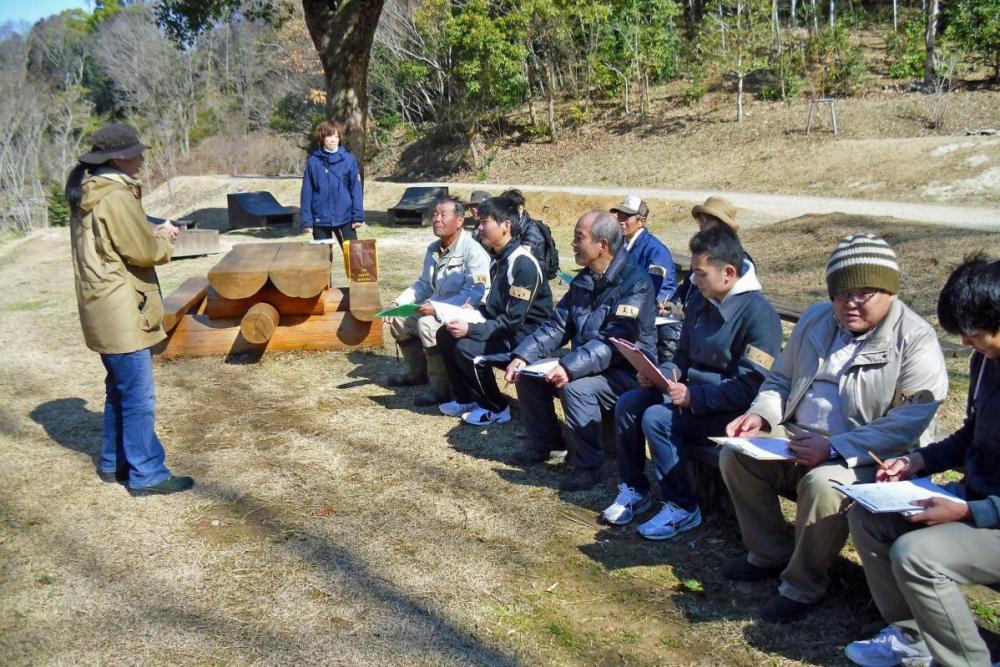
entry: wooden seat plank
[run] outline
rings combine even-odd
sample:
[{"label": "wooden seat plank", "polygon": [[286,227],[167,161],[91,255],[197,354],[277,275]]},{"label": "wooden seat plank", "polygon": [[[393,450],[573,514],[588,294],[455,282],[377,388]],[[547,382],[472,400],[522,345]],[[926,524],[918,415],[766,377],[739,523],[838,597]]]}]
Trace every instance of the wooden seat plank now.
[{"label": "wooden seat plank", "polygon": [[272,262],[281,244],[263,243],[236,244],[208,273],[209,283],[219,294],[228,299],[241,299],[249,297],[258,292],[266,283]]},{"label": "wooden seat plank", "polygon": [[319,294],[330,285],[331,256],[331,246],[324,244],[286,243],[280,245],[276,254],[271,260],[268,275],[272,283],[279,291],[288,296],[302,298],[312,297]]},{"label": "wooden seat plank", "polygon": [[189,278],[182,283],[176,290],[165,298],[163,302],[164,313],[163,320],[164,330],[168,332],[174,328],[181,317],[194,307],[198,306],[205,298],[209,287],[208,278],[198,276]]}]

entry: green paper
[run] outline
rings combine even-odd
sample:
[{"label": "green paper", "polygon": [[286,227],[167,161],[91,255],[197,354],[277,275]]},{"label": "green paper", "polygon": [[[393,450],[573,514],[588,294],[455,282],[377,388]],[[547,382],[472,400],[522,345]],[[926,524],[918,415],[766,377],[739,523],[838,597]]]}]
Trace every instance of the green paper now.
[{"label": "green paper", "polygon": [[407,317],[416,313],[419,307],[419,304],[405,304],[382,311],[374,315],[375,318]]}]

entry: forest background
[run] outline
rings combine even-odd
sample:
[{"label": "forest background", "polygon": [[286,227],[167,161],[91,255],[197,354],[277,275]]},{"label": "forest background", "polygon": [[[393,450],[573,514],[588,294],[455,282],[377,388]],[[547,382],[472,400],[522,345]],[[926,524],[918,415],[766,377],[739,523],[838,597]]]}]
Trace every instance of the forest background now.
[{"label": "forest background", "polygon": [[[791,101],[801,97],[863,96],[892,89],[945,97],[958,89],[988,87],[1000,78],[1000,0],[942,0],[859,2],[797,0],[387,0],[379,21],[368,74],[366,161],[368,177],[387,174],[409,148],[448,145],[459,159],[438,165],[436,177],[478,172],[488,164],[493,146],[515,142],[553,142],[602,115],[615,114],[643,121],[665,105],[696,107],[709,92],[731,96],[734,122],[744,122],[747,99]],[[67,223],[68,211],[61,193],[64,178],[96,128],[113,119],[133,123],[153,149],[147,152],[146,183],[151,186],[183,174],[298,174],[326,102],[322,68],[299,5],[249,0],[196,34],[179,34],[163,4],[109,0],[96,3],[92,12],[72,8],[28,27],[6,24],[0,34],[0,228],[20,230]],[[885,56],[877,65],[866,54],[862,39],[873,34],[884,38]],[[933,106],[924,122],[930,130],[945,124],[944,105]],[[657,94],[668,84],[674,95]]]}]

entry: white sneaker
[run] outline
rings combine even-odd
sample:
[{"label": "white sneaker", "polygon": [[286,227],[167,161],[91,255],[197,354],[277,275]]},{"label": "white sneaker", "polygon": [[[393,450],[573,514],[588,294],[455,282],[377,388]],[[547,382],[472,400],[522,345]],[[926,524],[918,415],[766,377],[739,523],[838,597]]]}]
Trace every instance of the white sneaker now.
[{"label": "white sneaker", "polygon": [[896,665],[917,666],[929,666],[931,662],[931,657],[925,643],[922,641],[910,642],[896,626],[888,626],[871,639],[852,642],[845,647],[845,653],[847,658],[861,667],[891,667]]},{"label": "white sneaker", "polygon": [[681,532],[692,529],[700,525],[702,519],[700,510],[697,506],[693,511],[689,512],[671,502],[663,503],[663,508],[650,520],[638,526],[637,531],[645,538],[653,540],[662,540],[671,538]]},{"label": "white sneaker", "polygon": [[441,413],[447,416],[454,417],[460,417],[465,413],[478,407],[476,403],[460,403],[454,400],[439,405],[438,408]]},{"label": "white sneaker", "polygon": [[642,494],[623,482],[618,485],[619,492],[613,503],[602,512],[601,517],[605,522],[614,525],[624,525],[630,523],[636,515],[647,510],[653,505],[649,494]]},{"label": "white sneaker", "polygon": [[474,425],[486,425],[495,423],[502,424],[510,421],[512,417],[510,411],[509,406],[500,412],[492,412],[475,404],[473,409],[461,415],[462,418],[466,423]]}]

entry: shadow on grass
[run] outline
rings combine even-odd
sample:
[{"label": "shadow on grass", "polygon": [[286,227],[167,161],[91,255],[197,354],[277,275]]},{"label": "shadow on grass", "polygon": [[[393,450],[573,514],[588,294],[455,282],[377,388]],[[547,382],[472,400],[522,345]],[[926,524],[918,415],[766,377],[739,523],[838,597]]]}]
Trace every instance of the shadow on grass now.
[{"label": "shadow on grass", "polygon": [[[373,572],[350,551],[336,542],[291,525],[281,513],[248,500],[246,491],[200,478],[190,493],[214,502],[238,505],[234,510],[264,534],[282,533],[283,548],[305,561],[330,580],[348,589],[347,597],[371,600],[381,608],[392,611],[391,617],[402,627],[394,627],[392,632],[374,632],[380,646],[403,663],[416,664],[429,658],[433,662],[511,666],[521,664],[516,657],[483,642],[471,633],[400,590],[391,581]],[[128,617],[161,626],[167,635],[187,632],[227,639],[225,645],[233,638],[246,650],[266,656],[267,662],[287,663],[300,662],[309,651],[296,640],[268,630],[257,623],[245,623],[218,616],[218,610],[207,608],[196,598],[183,597],[171,589],[160,589],[141,572],[122,572],[109,557],[84,544],[69,541],[65,544],[50,544],[51,549],[66,549],[73,554],[72,565],[90,577],[122,583],[144,594],[130,598]],[[67,398],[42,403],[29,413],[31,418],[43,426],[48,436],[62,447],[96,458],[102,415],[86,409],[83,399]],[[135,502],[157,503],[160,499],[150,498]]]},{"label": "shadow on grass", "polygon": [[98,461],[103,428],[103,413],[88,410],[84,400],[76,397],[52,400],[38,405],[29,414],[30,418],[43,427],[48,437],[63,447],[87,455],[94,465],[95,469]]}]

